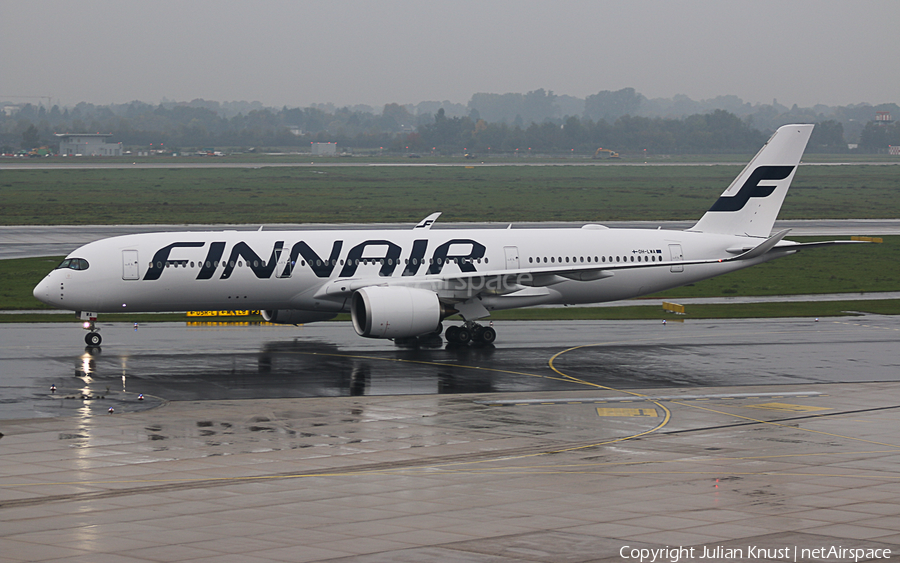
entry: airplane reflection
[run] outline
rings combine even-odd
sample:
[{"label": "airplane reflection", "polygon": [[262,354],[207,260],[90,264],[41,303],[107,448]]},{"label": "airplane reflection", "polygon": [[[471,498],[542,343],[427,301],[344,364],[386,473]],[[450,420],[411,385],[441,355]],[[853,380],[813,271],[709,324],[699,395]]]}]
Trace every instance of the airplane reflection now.
[{"label": "airplane reflection", "polygon": [[128,391],[178,400],[425,394],[487,393],[500,388],[509,389],[515,377],[498,370],[484,369],[496,362],[507,363],[510,358],[495,358],[499,351],[492,346],[446,346],[436,337],[415,344],[362,352],[319,340],[294,339],[264,342],[259,352],[210,350],[186,354],[164,354],[157,351],[133,351],[101,355],[99,348],[92,348],[75,359],[75,374],[87,383],[91,380],[108,386],[114,377],[124,390],[127,370]]}]

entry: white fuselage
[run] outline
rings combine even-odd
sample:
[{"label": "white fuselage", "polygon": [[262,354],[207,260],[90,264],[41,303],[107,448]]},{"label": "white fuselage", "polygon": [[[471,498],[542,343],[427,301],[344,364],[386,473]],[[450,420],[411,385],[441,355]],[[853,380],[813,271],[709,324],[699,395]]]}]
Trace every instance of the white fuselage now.
[{"label": "white fuselage", "polygon": [[[756,246],[760,238],[670,230],[612,229],[589,224],[581,229],[463,229],[181,232],[126,235],[86,244],[68,256],[86,261],[85,269],[58,268],[49,273],[33,292],[41,301],[63,309],[94,312],[278,309],[336,312],[349,311],[349,293],[341,285],[343,279],[358,286],[399,285],[430,288],[444,298],[460,301],[466,298],[446,277],[462,274],[520,271],[525,272],[580,267],[611,268],[605,278],[586,281],[568,280],[482,293],[479,299],[489,311],[542,304],[584,304],[631,298],[690,283],[763,262],[775,256],[735,262],[680,265],[676,262],[732,258],[727,249]],[[617,269],[625,263],[644,264],[645,268]]]}]

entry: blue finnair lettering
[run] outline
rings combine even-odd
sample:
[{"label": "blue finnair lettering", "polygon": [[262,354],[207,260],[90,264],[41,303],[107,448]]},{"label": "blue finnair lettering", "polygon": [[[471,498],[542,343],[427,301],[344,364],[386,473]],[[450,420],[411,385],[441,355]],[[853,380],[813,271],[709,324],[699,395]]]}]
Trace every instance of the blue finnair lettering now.
[{"label": "blue finnair lettering", "polygon": [[[428,271],[429,274],[439,274],[448,260],[456,262],[462,272],[474,272],[477,270],[472,263],[473,260],[480,259],[484,256],[486,250],[485,246],[473,240],[467,239],[453,239],[437,247],[433,255],[433,259]],[[449,250],[452,245],[470,245],[469,253],[449,255]]]},{"label": "blue finnair lettering", "polygon": [[414,240],[413,247],[408,262],[402,274],[404,276],[413,276],[417,274],[421,265],[424,264],[424,255],[429,241],[423,239],[421,240]]},{"label": "blue finnair lettering", "polygon": [[204,262],[201,266],[201,269],[196,279],[211,279],[223,254],[226,243],[224,242],[214,242],[210,244],[210,248]]},{"label": "blue finnair lettering", "polygon": [[154,255],[151,264],[146,273],[143,280],[155,280],[159,278],[163,270],[170,261],[169,254],[173,248],[192,248],[201,247],[206,244],[202,242],[176,242],[159,249]]},{"label": "blue finnair lettering", "polygon": [[721,196],[708,211],[739,211],[746,205],[750,198],[765,198],[772,194],[776,186],[760,186],[759,183],[763,181],[776,181],[786,179],[792,172],[795,166],[760,166],[753,171],[735,196]]},{"label": "blue finnair lettering", "polygon": [[309,246],[306,242],[300,241],[293,245],[290,254],[289,260],[281,274],[277,277],[286,278],[290,277],[296,265],[298,256],[302,256],[305,261],[310,265],[317,277],[324,278],[330,277],[339,255],[344,241],[334,241],[329,259],[323,259],[314,251]]},{"label": "blue finnair lettering", "polygon": [[369,256],[365,259],[379,261],[382,265],[378,276],[386,277],[390,277],[399,263],[399,259],[402,250],[401,247],[387,240],[373,240],[361,243],[350,250],[347,257],[346,263],[340,274],[340,277],[351,277],[355,274],[365,249],[369,246],[374,246],[385,247],[385,251],[383,256]]},{"label": "blue finnair lettering", "polygon": [[253,271],[257,278],[264,279],[270,278],[275,269],[283,248],[284,241],[279,241],[275,243],[271,256],[267,262],[263,261],[245,242],[239,242],[233,248],[229,259],[226,263],[221,279],[226,279],[230,277],[237,262],[240,258],[244,258],[249,268]]},{"label": "blue finnair lettering", "polygon": [[[300,260],[319,278],[330,278],[338,264],[343,265],[338,276],[343,278],[355,276],[359,266],[370,262],[380,264],[378,275],[382,277],[392,277],[401,264],[402,247],[389,240],[366,240],[349,249],[345,260],[339,260],[344,242],[336,239],[327,258],[323,258],[304,241],[295,242],[285,257],[284,241],[275,242],[268,260],[264,260],[244,241],[237,242],[231,249],[227,259],[223,259],[227,242],[217,241],[210,243],[204,260],[198,264],[199,270],[196,280],[211,280],[220,266],[224,269],[219,279],[231,279],[235,268],[246,262],[246,266],[260,279],[291,277]],[[434,249],[431,259],[424,258],[430,242],[426,238],[412,241],[412,246],[401,276],[416,276],[424,265],[428,265],[427,274],[439,274],[447,263],[455,263],[461,272],[477,272],[474,262],[485,257],[486,247],[477,241],[469,239],[452,239],[441,244]],[[158,280],[167,265],[187,266],[187,259],[172,260],[169,256],[174,248],[199,248],[205,246],[205,242],[174,242],[156,251],[143,280]]]}]

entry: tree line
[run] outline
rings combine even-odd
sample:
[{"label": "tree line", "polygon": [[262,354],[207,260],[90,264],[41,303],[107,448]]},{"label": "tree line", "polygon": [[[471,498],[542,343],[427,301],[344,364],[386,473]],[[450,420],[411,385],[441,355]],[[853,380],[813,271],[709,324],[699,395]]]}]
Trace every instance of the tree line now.
[{"label": "tree line", "polygon": [[[415,114],[413,106],[386,104],[379,113],[363,108],[265,108],[258,104],[244,106],[233,115],[206,101],[152,105],[140,102],[103,106],[81,103],[71,108],[46,107],[27,104],[11,115],[0,113],[0,149],[4,153],[58,143],[53,133],[111,133],[114,141],[129,147],[188,151],[206,147],[229,147],[246,150],[280,147],[302,150],[314,142],[336,142],[342,149],[408,153],[469,154],[592,154],[600,146],[622,153],[673,154],[744,153],[756,151],[778,125],[791,122],[817,122],[808,152],[848,152],[844,123],[794,107],[758,125],[760,112],[743,116],[721,109],[679,117],[637,115],[647,100],[629,88],[615,92],[602,92],[586,98],[581,106],[571,99],[563,100],[565,108],[583,108],[581,115],[537,118],[559,112],[559,97],[543,90],[513,95],[475,94],[466,113],[461,115],[458,106],[435,104],[436,112]],[[859,151],[884,153],[889,145],[900,145],[900,128],[897,123],[873,122],[871,116],[859,133]],[[863,114],[875,116],[872,105]]]}]

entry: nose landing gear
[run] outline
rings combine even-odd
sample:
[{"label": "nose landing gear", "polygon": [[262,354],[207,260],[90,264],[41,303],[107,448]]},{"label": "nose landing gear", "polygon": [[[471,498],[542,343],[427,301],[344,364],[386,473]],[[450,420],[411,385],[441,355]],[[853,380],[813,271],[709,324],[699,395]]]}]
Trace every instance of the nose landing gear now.
[{"label": "nose landing gear", "polygon": [[102,341],[102,336],[97,332],[91,332],[85,336],[85,341],[88,346],[96,347],[100,345]]},{"label": "nose landing gear", "polygon": [[79,312],[80,318],[83,322],[84,321],[82,325],[84,329],[89,330],[89,332],[85,337],[85,343],[90,347],[95,347],[100,345],[102,341],[102,337],[99,333],[100,328],[96,328],[96,322],[97,318],[96,313],[84,312]]}]

